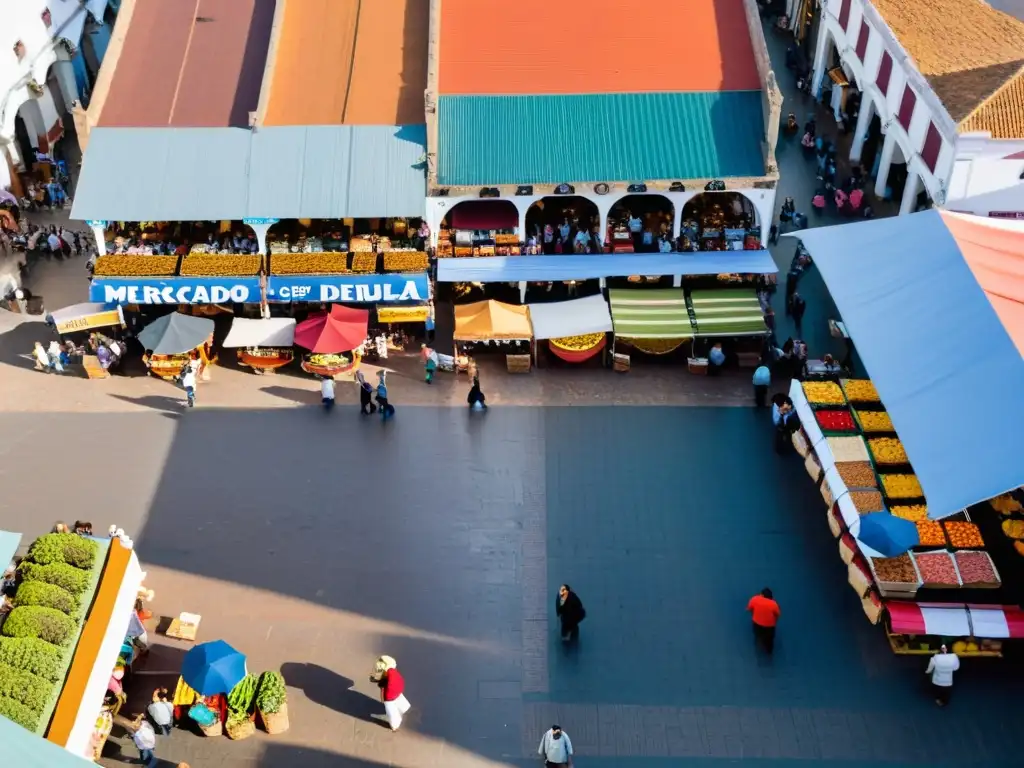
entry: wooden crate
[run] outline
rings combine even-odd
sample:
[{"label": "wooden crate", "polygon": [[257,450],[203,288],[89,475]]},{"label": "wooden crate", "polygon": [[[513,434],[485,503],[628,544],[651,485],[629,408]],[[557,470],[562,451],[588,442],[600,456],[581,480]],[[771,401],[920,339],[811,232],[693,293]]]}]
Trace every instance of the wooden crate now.
[{"label": "wooden crate", "polygon": [[506,358],[507,369],[509,373],[529,373],[531,369],[531,355],[518,355],[508,354]]},{"label": "wooden crate", "polygon": [[688,368],[689,372],[698,375],[707,375],[708,371],[708,358],[688,358]]},{"label": "wooden crate", "polygon": [[109,377],[109,372],[102,367],[96,355],[87,355],[82,358],[83,365],[87,378],[92,379],[101,379]]},{"label": "wooden crate", "polygon": [[617,354],[613,354],[613,370],[617,372],[629,372],[631,363],[629,355],[615,353]]}]

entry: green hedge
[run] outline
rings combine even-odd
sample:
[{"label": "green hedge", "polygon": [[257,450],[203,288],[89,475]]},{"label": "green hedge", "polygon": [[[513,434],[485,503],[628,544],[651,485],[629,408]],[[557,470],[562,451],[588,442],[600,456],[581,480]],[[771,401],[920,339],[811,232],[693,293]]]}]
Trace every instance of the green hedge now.
[{"label": "green hedge", "polygon": [[56,609],[35,606],[14,607],[2,627],[3,635],[16,638],[38,638],[58,646],[65,646],[76,636],[79,626],[77,622]]},{"label": "green hedge", "polygon": [[79,602],[72,594],[62,587],[40,581],[29,581],[23,583],[17,590],[13,602],[14,606],[41,606],[55,609],[65,614],[73,617],[78,614]]},{"label": "green hedge", "polygon": [[99,551],[99,546],[96,541],[71,533],[55,533],[42,536],[33,543],[28,552],[27,559],[36,564],[44,565],[62,563],[83,569],[90,569],[95,562]]},{"label": "green hedge", "polygon": [[0,637],[0,664],[29,672],[56,683],[62,682],[67,672],[67,654],[60,648],[40,639],[31,637]]},{"label": "green hedge", "polygon": [[33,711],[16,700],[4,696],[0,696],[0,715],[20,725],[31,732],[38,732],[41,717],[39,713]]},{"label": "green hedge", "polygon": [[9,666],[0,664],[0,697],[6,697],[17,701],[34,712],[40,713],[48,704],[54,688],[55,683],[26,671]]},{"label": "green hedge", "polygon": [[90,587],[92,573],[63,563],[41,565],[28,562],[24,562],[17,568],[22,582],[39,581],[63,588],[77,598],[81,597]]}]

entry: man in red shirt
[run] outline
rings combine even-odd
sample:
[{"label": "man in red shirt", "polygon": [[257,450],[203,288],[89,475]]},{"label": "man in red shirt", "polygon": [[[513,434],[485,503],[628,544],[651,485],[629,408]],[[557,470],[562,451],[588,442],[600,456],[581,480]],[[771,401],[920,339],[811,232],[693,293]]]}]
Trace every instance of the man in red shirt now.
[{"label": "man in red shirt", "polygon": [[759,595],[756,595],[749,600],[747,610],[752,614],[754,635],[770,655],[773,651],[776,625],[781,612],[778,604],[773,598],[772,589],[764,588]]},{"label": "man in red shirt", "polygon": [[377,667],[379,675],[378,684],[385,710],[385,717],[392,731],[398,731],[404,716],[411,706],[404,694],[404,679],[398,670],[396,661],[392,657],[383,656],[378,660]]}]

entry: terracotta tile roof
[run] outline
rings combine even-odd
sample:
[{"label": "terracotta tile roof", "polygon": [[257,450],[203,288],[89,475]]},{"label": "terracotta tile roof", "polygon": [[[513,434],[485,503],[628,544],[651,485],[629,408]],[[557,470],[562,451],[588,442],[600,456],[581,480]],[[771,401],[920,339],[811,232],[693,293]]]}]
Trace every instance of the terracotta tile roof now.
[{"label": "terracotta tile roof", "polygon": [[442,0],[438,73],[439,95],[549,95],[660,92],[709,92],[760,90],[762,86],[757,70],[742,0],[557,0]]},{"label": "terracotta tile roof", "polygon": [[964,119],[959,126],[961,132],[982,131],[990,132],[994,139],[1024,139],[1024,71],[1018,70],[1017,74],[990,98]]},{"label": "terracotta tile roof", "polygon": [[422,124],[425,120],[424,97],[428,51],[429,0],[279,0],[286,4],[269,81],[270,88],[263,125],[393,125]]},{"label": "terracotta tile roof", "polygon": [[1024,23],[992,8],[981,0],[870,0],[915,63],[955,122],[961,122],[1018,73],[1024,63]]}]

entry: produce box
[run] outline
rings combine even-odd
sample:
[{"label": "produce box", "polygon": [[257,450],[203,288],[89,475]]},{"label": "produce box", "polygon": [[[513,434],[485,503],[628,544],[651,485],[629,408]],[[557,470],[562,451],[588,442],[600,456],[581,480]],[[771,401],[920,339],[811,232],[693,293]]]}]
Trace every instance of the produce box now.
[{"label": "produce box", "polygon": [[855,558],[859,553],[859,548],[854,537],[849,533],[843,533],[839,539],[839,550],[842,561],[848,566]]},{"label": "produce box", "polygon": [[904,554],[897,557],[889,558],[866,558],[872,574],[881,596],[914,596],[922,585],[921,577],[916,565],[910,554]]},{"label": "produce box", "polygon": [[843,409],[821,408],[815,411],[815,418],[824,434],[853,434],[857,432],[857,427],[849,410]]},{"label": "produce box", "polygon": [[901,442],[898,438],[882,437],[868,438],[867,444],[876,465],[909,465],[909,459]]},{"label": "produce box", "polygon": [[893,515],[916,523],[928,520],[926,505],[895,505],[890,507],[890,511]]},{"label": "produce box", "polygon": [[850,491],[848,495],[853,503],[859,515],[864,515],[873,513],[886,511],[882,495],[877,491]]},{"label": "produce box", "polygon": [[872,589],[868,595],[862,598],[861,603],[866,616],[873,625],[877,625],[881,618],[883,611],[883,604],[877,593]]},{"label": "produce box", "polygon": [[946,549],[927,552],[910,553],[922,581],[922,588],[956,588],[963,585],[953,556]]},{"label": "produce box", "polygon": [[877,478],[870,462],[862,461],[854,461],[852,462],[840,462],[836,463],[836,469],[845,484],[851,489],[878,489],[878,483]]},{"label": "produce box", "polygon": [[806,459],[810,453],[810,447],[803,429],[802,428],[792,434],[792,443],[796,451],[801,457]]},{"label": "produce box", "polygon": [[955,551],[953,557],[963,586],[971,588],[997,588],[1001,586],[1001,578],[989,554],[983,551]]},{"label": "produce box", "polygon": [[866,444],[861,436],[832,436],[825,439],[834,460],[837,464],[841,462],[865,462],[870,460]]},{"label": "produce box", "polygon": [[972,522],[950,521],[943,521],[943,527],[951,545],[957,549],[982,549],[985,545],[978,526]]},{"label": "produce box", "polygon": [[848,564],[848,582],[861,599],[870,592],[872,584],[872,573],[867,565],[865,565],[862,558],[856,557]]},{"label": "produce box", "polygon": [[870,380],[848,379],[840,379],[840,386],[847,401],[854,403],[863,403],[876,404],[881,402],[876,389]]},{"label": "produce box", "polygon": [[840,387],[832,382],[803,382],[801,386],[810,405],[816,408],[828,408],[846,405],[846,400]]},{"label": "produce box", "polygon": [[808,453],[805,459],[804,465],[807,472],[815,484],[819,483],[822,478],[822,470],[813,453]]},{"label": "produce box", "polygon": [[887,411],[883,410],[872,411],[860,408],[852,410],[854,419],[861,431],[867,434],[895,434],[895,430]]},{"label": "produce box", "polygon": [[881,473],[880,478],[883,490],[887,498],[895,500],[907,501],[913,499],[924,499],[924,493],[915,474],[891,474]]},{"label": "produce box", "polygon": [[920,547],[945,547],[947,543],[945,532],[942,526],[938,521],[922,520],[915,521],[918,530]]}]

